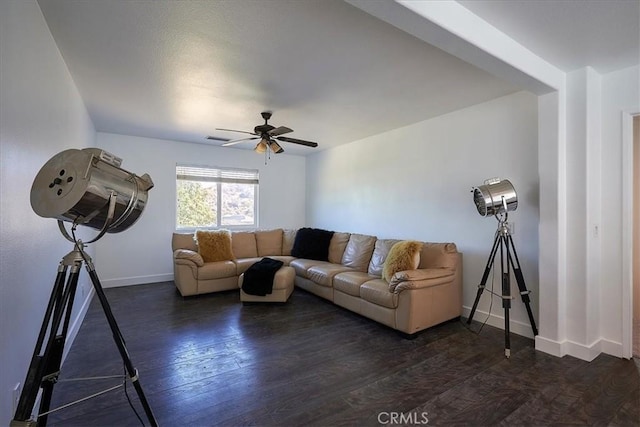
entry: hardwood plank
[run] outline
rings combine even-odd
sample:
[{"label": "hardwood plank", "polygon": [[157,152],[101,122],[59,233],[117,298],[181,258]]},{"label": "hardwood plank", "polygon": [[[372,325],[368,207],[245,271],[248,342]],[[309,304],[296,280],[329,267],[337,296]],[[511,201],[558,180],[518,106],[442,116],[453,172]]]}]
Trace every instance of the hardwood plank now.
[{"label": "hardwood plank", "polygon": [[[237,291],[182,298],[171,282],[105,290],[135,366],[139,370],[142,387],[161,426],[259,425],[264,426],[389,425],[389,419],[379,418],[381,412],[405,414],[404,424],[411,424],[425,414],[429,425],[595,425],[636,426],[640,424],[640,370],[635,363],[604,355],[589,363],[569,357],[557,358],[534,350],[532,340],[512,334],[512,357],[507,360],[503,356],[504,331],[487,326],[477,335],[478,323],[469,328],[461,320],[432,327],[413,340],[405,340],[397,332],[296,288],[287,304],[242,306]],[[123,373],[122,363],[98,302],[94,299],[61,372],[61,379],[82,376]],[[50,415],[50,426],[140,426],[121,389]],[[103,380],[93,383],[57,383],[53,406],[96,391],[110,381]],[[131,385],[128,393],[146,425],[146,418]]]}]

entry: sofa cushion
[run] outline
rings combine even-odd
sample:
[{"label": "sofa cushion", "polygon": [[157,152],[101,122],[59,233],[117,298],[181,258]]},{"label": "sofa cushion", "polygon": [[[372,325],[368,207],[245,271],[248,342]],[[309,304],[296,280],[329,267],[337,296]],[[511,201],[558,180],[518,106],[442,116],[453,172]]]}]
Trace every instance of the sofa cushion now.
[{"label": "sofa cushion", "polygon": [[175,251],[178,249],[185,249],[190,250],[196,252],[198,251],[198,247],[196,242],[192,233],[187,234],[183,233],[173,233],[172,238],[172,250]]},{"label": "sofa cushion", "polygon": [[342,265],[353,268],[358,271],[366,272],[373,252],[376,240],[376,236],[372,236],[357,234],[351,234],[343,255],[341,262]]},{"label": "sofa cushion", "polygon": [[396,293],[389,292],[388,283],[382,279],[376,279],[363,283],[360,287],[360,297],[364,300],[372,303],[378,305],[389,308],[397,308],[398,304],[398,294]]},{"label": "sofa cushion", "polygon": [[216,262],[205,263],[202,267],[198,268],[198,280],[206,280],[226,278],[237,276],[237,272],[236,265],[233,261],[220,261]]},{"label": "sofa cushion", "polygon": [[197,230],[195,236],[198,246],[198,252],[202,257],[205,263],[210,262],[232,260],[234,257],[231,248],[231,233],[227,230],[221,229],[219,230]]},{"label": "sofa cushion", "polygon": [[319,285],[328,287],[332,287],[333,283],[333,279],[336,274],[343,272],[350,271],[351,268],[343,266],[339,264],[332,264],[328,264],[318,265],[310,267],[307,271],[307,278]]},{"label": "sofa cushion", "polygon": [[378,239],[375,244],[374,250],[368,268],[368,274],[375,276],[379,278],[382,277],[382,274],[384,263],[391,248],[394,244],[400,241],[396,239]]},{"label": "sofa cushion", "polygon": [[291,256],[291,251],[293,247],[297,230],[293,229],[283,229],[282,255]]},{"label": "sofa cushion", "polygon": [[255,234],[254,232],[232,232],[232,250],[235,258],[253,258],[258,256],[257,246]]},{"label": "sofa cushion", "polygon": [[384,263],[382,278],[388,282],[395,273],[401,271],[410,270],[418,268],[420,260],[420,251],[423,247],[423,243],[415,241],[403,241],[395,244],[391,249]]},{"label": "sofa cushion", "polygon": [[350,233],[334,232],[330,242],[329,248],[328,259],[331,262],[335,264],[341,264],[343,254],[348,243],[350,237]]},{"label": "sofa cushion", "polygon": [[334,233],[330,231],[319,229],[305,227],[298,230],[291,253],[291,255],[300,258],[324,261],[328,261],[328,252],[331,239]]},{"label": "sofa cushion", "polygon": [[254,257],[252,258],[244,258],[236,259],[235,261],[237,270],[236,274],[239,275],[245,272],[249,267],[262,259],[261,257]]},{"label": "sofa cushion", "polygon": [[375,278],[364,272],[352,271],[338,273],[333,279],[333,289],[353,296],[360,297],[360,287],[362,284]]},{"label": "sofa cushion", "polygon": [[304,278],[309,278],[307,273],[308,269],[314,266],[321,265],[331,265],[331,263],[324,261],[314,260],[299,258],[291,261],[289,265],[294,268],[297,276]]},{"label": "sofa cushion", "polygon": [[276,229],[274,230],[260,230],[255,232],[256,243],[257,245],[258,256],[262,257],[282,255],[283,229]]}]

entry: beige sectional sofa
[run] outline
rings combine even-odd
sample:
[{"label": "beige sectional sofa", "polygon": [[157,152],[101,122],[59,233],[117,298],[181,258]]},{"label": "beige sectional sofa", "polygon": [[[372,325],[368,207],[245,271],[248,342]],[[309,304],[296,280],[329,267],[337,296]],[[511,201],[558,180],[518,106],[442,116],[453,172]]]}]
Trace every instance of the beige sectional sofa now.
[{"label": "beige sectional sofa", "polygon": [[382,278],[382,269],[389,250],[398,240],[378,239],[374,236],[335,232],[331,238],[328,251],[328,261],[322,261],[292,257],[291,252],[295,241],[296,231],[278,229],[232,233],[232,251],[236,259],[205,263],[200,255],[192,234],[173,233],[172,243],[175,283],[181,295],[186,296],[226,290],[238,289],[238,277],[250,266],[263,257],[278,259],[295,269],[295,285],[347,309],[410,335],[429,327],[460,316],[462,308],[462,256],[453,243],[423,243],[418,269],[396,272],[388,282]]}]

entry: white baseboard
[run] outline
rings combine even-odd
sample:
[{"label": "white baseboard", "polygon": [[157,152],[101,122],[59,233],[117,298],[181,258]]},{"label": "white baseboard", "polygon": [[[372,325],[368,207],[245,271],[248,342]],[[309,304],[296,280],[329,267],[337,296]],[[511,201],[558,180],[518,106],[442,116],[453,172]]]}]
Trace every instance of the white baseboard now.
[{"label": "white baseboard", "polygon": [[549,339],[541,336],[536,336],[535,341],[535,349],[558,357],[562,357],[566,355],[590,362],[602,353],[608,354],[617,357],[623,357],[622,344],[611,341],[601,338],[588,345],[574,342],[569,340],[558,341]]},{"label": "white baseboard", "polygon": [[[557,357],[562,357],[566,355],[572,356],[585,361],[593,361],[599,354],[604,353],[617,357],[623,357],[623,353],[622,344],[604,339],[605,338],[599,338],[589,345],[579,343],[569,340],[558,341],[549,339],[539,335],[535,337],[535,349]],[[513,333],[530,338],[534,338],[531,327],[528,323],[511,320],[510,325],[510,329]],[[504,317],[496,314],[492,313],[487,321],[487,324],[504,330]],[[474,320],[483,323],[487,317],[488,313],[477,309],[474,315]],[[471,311],[471,307],[463,306],[463,316],[468,317]]]},{"label": "white baseboard", "polygon": [[[510,331],[513,333],[530,338],[534,338],[533,332],[530,324],[510,319]],[[504,317],[491,312],[487,324],[504,330]],[[484,323],[489,313],[476,309],[473,320],[482,323]],[[471,311],[471,307],[463,306],[463,317],[469,317]]]},{"label": "white baseboard", "polygon": [[129,277],[114,279],[110,279],[101,281],[102,287],[105,288],[109,288],[135,285],[153,283],[159,282],[172,281],[174,277],[173,273],[165,273],[167,274],[162,274],[142,276]]}]

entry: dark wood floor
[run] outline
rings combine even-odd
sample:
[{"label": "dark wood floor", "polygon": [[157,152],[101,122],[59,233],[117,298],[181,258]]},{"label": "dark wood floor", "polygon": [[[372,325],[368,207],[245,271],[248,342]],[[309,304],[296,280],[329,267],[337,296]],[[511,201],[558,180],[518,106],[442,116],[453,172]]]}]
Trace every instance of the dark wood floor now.
[{"label": "dark wood floor", "polygon": [[[637,362],[602,355],[590,363],[570,357],[557,358],[535,351],[531,340],[512,334],[512,359],[503,358],[503,331],[486,326],[478,336],[456,320],[427,330],[414,340],[403,339],[394,331],[297,289],[286,305],[241,306],[236,291],[182,299],[171,282],[105,290],[140,375],[141,384],[161,426],[232,426],[241,425],[274,426],[394,425],[393,420],[410,425],[422,424],[447,426],[580,425],[636,426],[640,425],[640,368]],[[122,365],[98,302],[95,298],[62,370],[61,378],[122,373]],[[50,415],[49,426],[140,426],[121,389]],[[54,405],[111,385],[113,381],[102,380],[89,384],[59,382],[54,390]],[[128,392],[146,424],[148,424],[132,386]]]}]

